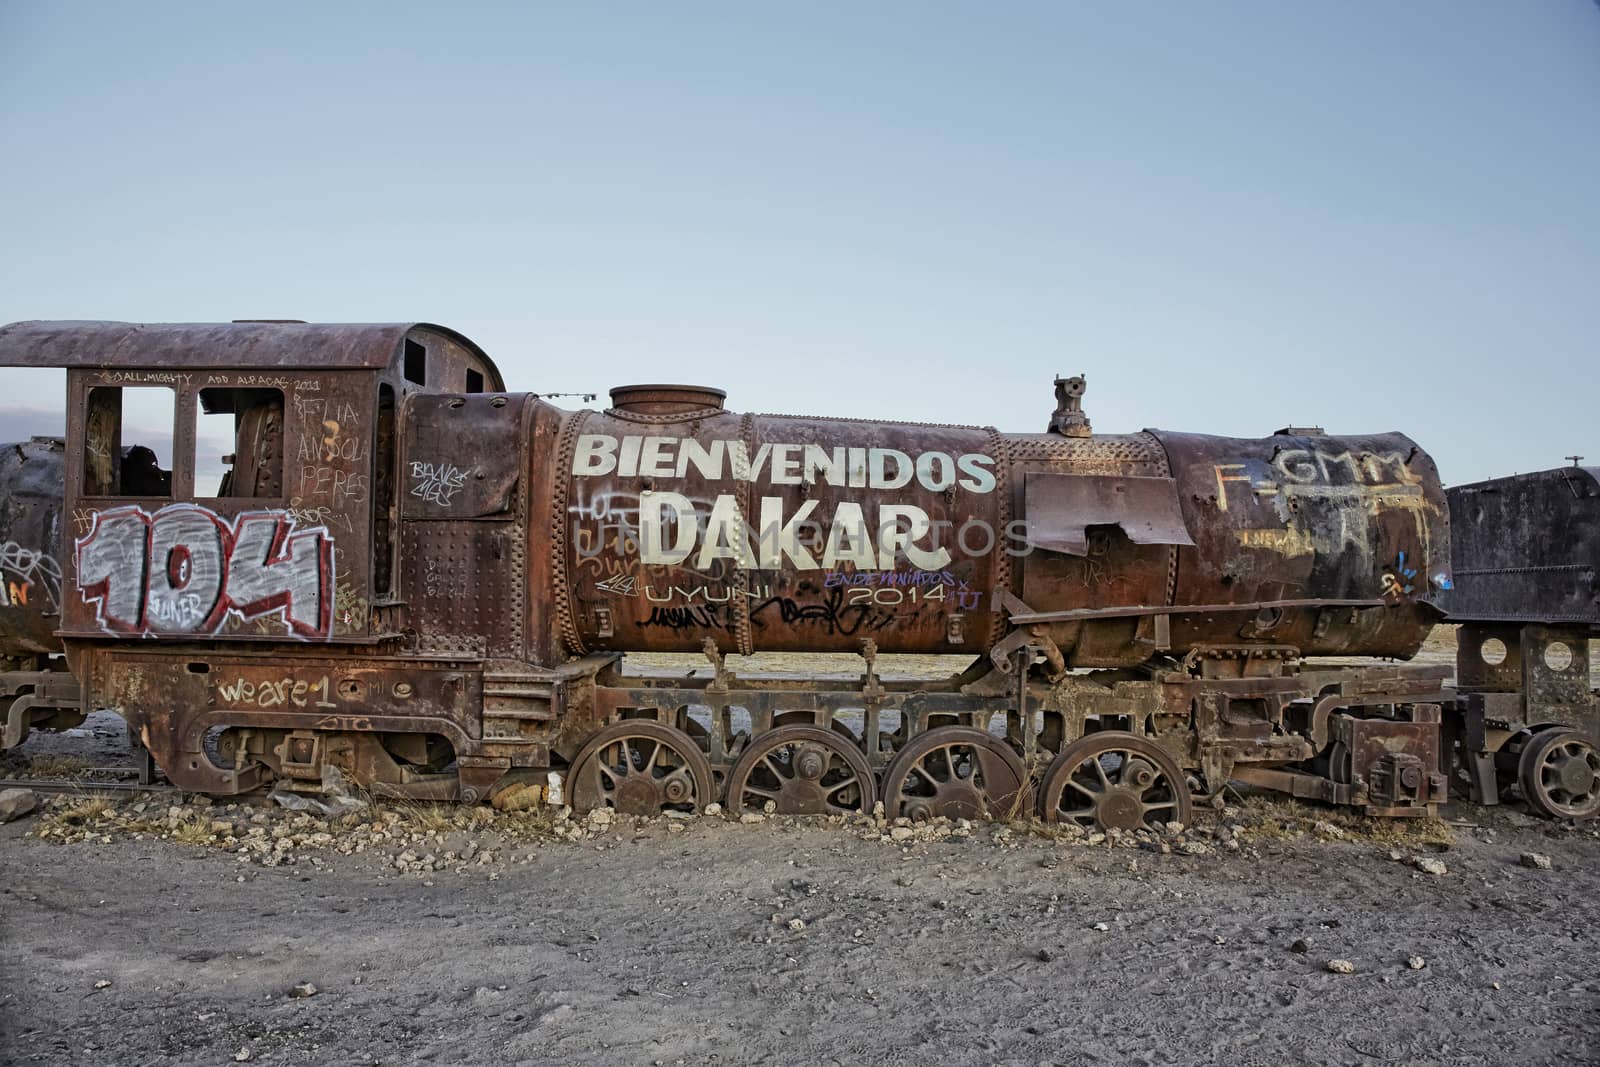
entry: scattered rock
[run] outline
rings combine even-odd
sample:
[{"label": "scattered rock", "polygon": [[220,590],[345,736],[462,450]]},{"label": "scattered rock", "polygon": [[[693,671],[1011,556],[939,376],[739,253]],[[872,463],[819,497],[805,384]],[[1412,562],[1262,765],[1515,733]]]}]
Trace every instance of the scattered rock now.
[{"label": "scattered rock", "polygon": [[1108,924],[1104,922],[1098,922],[1093,924],[1092,929],[1099,932],[1107,932],[1109,928]]},{"label": "scattered rock", "polygon": [[289,996],[293,998],[307,998],[316,995],[319,991],[317,987],[311,982],[304,982],[294,985],[289,991]]},{"label": "scattered rock", "polygon": [[252,1057],[252,1051],[247,1047],[241,1047],[234,1055],[233,1059],[237,1062],[242,1062],[249,1061]]},{"label": "scattered rock", "polygon": [[1036,952],[1036,957],[1040,962],[1051,963],[1055,956],[1048,948],[1041,948]]},{"label": "scattered rock", "polygon": [[1551,858],[1547,855],[1531,852],[1523,852],[1519,858],[1519,862],[1523,867],[1540,870],[1551,870],[1553,865]]},{"label": "scattered rock", "polygon": [[765,818],[765,814],[752,812],[745,812],[740,815],[740,822],[746,824],[751,824],[763,822]]},{"label": "scattered rock", "polygon": [[110,987],[112,984],[111,980],[101,979],[94,982],[94,988],[98,990]]},{"label": "scattered rock", "polygon": [[19,788],[0,790],[0,823],[8,822],[21,817],[33,811],[38,805],[38,797],[32,790]]},{"label": "scattered rock", "polygon": [[1342,959],[1330,959],[1326,964],[1327,971],[1338,974],[1349,974],[1354,973],[1355,969],[1354,964],[1350,961]]},{"label": "scattered rock", "polygon": [[910,840],[915,836],[915,831],[909,827],[897,826],[890,829],[890,836],[892,840],[898,842]]},{"label": "scattered rock", "polygon": [[797,918],[793,918],[788,921],[787,926],[790,931],[795,932],[803,931],[807,925],[803,919]]},{"label": "scattered rock", "polygon": [[1437,876],[1442,876],[1448,873],[1448,869],[1444,861],[1434,857],[1429,856],[1425,857],[1416,857],[1413,861],[1413,865],[1419,870],[1425,873]]},{"label": "scattered rock", "polygon": [[722,814],[722,806],[718,802],[713,802],[706,805],[703,812],[707,816],[717,816]]},{"label": "scattered rock", "polygon": [[1312,946],[1312,942],[1308,939],[1304,938],[1297,938],[1290,946],[1290,951],[1300,954],[1304,954],[1309,952]]},{"label": "scattered rock", "polygon": [[1410,956],[1406,962],[1410,970],[1420,970],[1426,968],[1426,960],[1420,956]]}]

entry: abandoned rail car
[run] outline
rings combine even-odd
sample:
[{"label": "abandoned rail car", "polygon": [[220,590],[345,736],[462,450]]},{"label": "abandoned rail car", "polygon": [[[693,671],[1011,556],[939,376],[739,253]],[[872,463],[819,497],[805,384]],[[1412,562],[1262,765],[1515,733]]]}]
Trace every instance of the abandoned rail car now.
[{"label": "abandoned rail car", "polygon": [[[915,817],[1023,813],[1118,828],[1187,818],[1193,800],[1234,779],[1397,816],[1429,812],[1445,797],[1445,669],[1405,665],[1438,616],[1429,599],[1452,582],[1446,495],[1429,456],[1401,434],[1342,437],[1295,429],[1248,441],[1159,431],[1096,435],[1082,409],[1083,380],[1059,379],[1047,432],[731,413],[720,390],[687,386],[621,386],[606,411],[564,411],[529,393],[508,393],[490,358],[463,336],[433,325],[21,323],[0,329],[0,364],[68,368],[60,638],[88,706],[116,708],[176,785],[232,795],[279,778],[315,785],[330,766],[381,794],[472,801],[560,770],[573,804],[645,812],[710,804],[804,813],[872,810]],[[727,656],[764,650],[859,653],[859,680],[741,678]],[[967,653],[972,666],[942,681],[885,682],[875,660],[887,652]],[[708,676],[664,679],[627,673],[626,652],[702,651]],[[1372,657],[1368,666],[1319,664],[1324,656]]]},{"label": "abandoned rail car", "polygon": [[1600,469],[1572,466],[1452,487],[1448,493],[1455,563],[1453,588],[1438,591],[1434,602],[1459,626],[1456,683],[1459,699],[1452,749],[1459,753],[1463,781],[1473,802],[1492,804],[1513,787],[1532,808],[1552,817],[1589,818],[1600,813],[1600,710],[1591,675],[1590,642],[1600,630]]}]

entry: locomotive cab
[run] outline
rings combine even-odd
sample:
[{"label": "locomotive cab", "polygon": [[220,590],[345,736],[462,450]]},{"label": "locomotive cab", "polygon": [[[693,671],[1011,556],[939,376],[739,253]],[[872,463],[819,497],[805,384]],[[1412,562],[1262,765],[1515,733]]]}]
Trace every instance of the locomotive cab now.
[{"label": "locomotive cab", "polygon": [[[293,734],[305,712],[382,733],[363,716],[414,696],[404,713],[453,685],[463,706],[476,695],[461,677],[424,684],[389,682],[405,669],[384,663],[403,651],[409,626],[398,580],[401,533],[400,423],[413,399],[447,391],[464,394],[505,388],[497,368],[477,345],[451,330],[427,324],[327,325],[272,321],[223,324],[19,323],[0,329],[0,365],[62,367],[67,370],[67,454],[63,479],[59,639],[85,689],[85,706],[117,709],[175,782],[192,788],[235,793],[261,779],[262,759],[274,772],[322,766],[321,739],[313,739],[314,761]],[[439,724],[398,723],[397,734],[436,735]],[[232,745],[242,758],[219,766],[209,756]],[[201,738],[226,724],[226,744]]]}]

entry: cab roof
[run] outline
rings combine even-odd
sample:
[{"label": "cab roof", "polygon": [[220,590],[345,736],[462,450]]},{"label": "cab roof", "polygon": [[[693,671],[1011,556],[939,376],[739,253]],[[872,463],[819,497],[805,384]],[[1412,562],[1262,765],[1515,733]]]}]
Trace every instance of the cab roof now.
[{"label": "cab roof", "polygon": [[493,378],[492,391],[503,391],[504,383],[497,368],[482,349],[466,337],[450,329],[430,323],[335,324],[280,321],[240,321],[228,323],[133,323],[109,321],[65,321],[31,320],[0,327],[0,366],[83,368],[147,368],[383,370],[395,362],[405,340],[418,330],[445,335],[481,359]]}]

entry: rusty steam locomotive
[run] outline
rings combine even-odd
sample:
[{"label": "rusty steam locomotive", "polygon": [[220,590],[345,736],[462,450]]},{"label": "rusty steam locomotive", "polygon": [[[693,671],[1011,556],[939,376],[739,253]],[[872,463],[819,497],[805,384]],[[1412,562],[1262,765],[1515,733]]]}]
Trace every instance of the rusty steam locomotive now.
[{"label": "rusty steam locomotive", "polygon": [[[7,446],[1,464],[0,698],[7,748],[33,728],[72,725],[90,709],[114,708],[171,783],[217,796],[287,780],[314,788],[331,767],[380,795],[473,802],[558,771],[571,804],[643,813],[708,806],[801,813],[870,812],[880,799],[889,817],[1020,815],[1120,828],[1187,819],[1193,802],[1233,780],[1397,816],[1431,812],[1459,782],[1486,803],[1509,782],[1545,812],[1584,818],[1600,808],[1587,638],[1600,619],[1591,538],[1567,537],[1563,559],[1511,560],[1501,529],[1534,506],[1482,485],[1458,502],[1421,448],[1399,433],[1344,438],[1302,428],[1248,440],[1164,432],[1095,434],[1081,406],[1082,379],[1060,379],[1047,432],[731,413],[718,389],[649,385],[614,388],[607,411],[568,411],[506,386],[491,359],[464,336],[434,325],[210,324],[27,323],[0,328],[0,365],[67,368],[67,437]],[[859,654],[859,677],[740,677],[727,657],[762,652]],[[972,665],[939,682],[880,678],[879,653],[966,653]],[[1455,688],[1448,667],[1406,665],[1445,611],[1469,621]],[[709,670],[689,677],[630,672],[626,652],[703,653]],[[1595,477],[1561,473],[1575,529],[1596,525]],[[172,421],[138,441],[133,427],[154,396]],[[1550,593],[1516,581],[1559,572],[1566,600],[1554,611]]]}]

